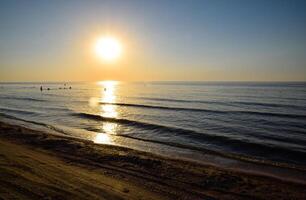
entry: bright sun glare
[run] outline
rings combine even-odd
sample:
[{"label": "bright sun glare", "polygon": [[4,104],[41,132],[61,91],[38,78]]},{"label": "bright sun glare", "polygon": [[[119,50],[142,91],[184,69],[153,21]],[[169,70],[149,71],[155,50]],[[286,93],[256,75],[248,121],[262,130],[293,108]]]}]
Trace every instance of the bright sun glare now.
[{"label": "bright sun glare", "polygon": [[114,61],[119,58],[122,52],[122,46],[121,44],[116,38],[112,37],[103,37],[99,39],[98,39],[96,43],[95,50],[97,55],[102,59],[106,61]]}]

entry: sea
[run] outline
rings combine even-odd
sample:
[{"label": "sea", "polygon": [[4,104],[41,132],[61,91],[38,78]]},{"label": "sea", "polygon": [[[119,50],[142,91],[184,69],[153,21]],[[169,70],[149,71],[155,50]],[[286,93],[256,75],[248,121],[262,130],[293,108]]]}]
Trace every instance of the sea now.
[{"label": "sea", "polygon": [[101,81],[99,82],[62,82],[38,83],[34,82],[6,83],[0,83],[0,120],[11,120],[24,126],[35,128],[92,141],[99,144],[117,145],[170,157],[199,161],[212,160],[225,164],[232,163],[228,160],[237,160],[302,169],[306,169],[306,82],[131,82]]}]

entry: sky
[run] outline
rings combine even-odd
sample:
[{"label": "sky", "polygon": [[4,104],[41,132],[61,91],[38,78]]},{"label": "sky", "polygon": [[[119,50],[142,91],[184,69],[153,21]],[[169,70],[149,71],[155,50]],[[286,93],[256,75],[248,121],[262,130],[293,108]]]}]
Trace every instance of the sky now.
[{"label": "sky", "polygon": [[[214,0],[210,1],[202,0],[156,0],[152,1],[140,0],[85,1],[69,0],[30,0],[24,1],[0,0],[0,81],[87,81],[110,80],[133,81],[306,81],[306,1],[259,0],[255,1],[248,0],[238,1]],[[123,52],[119,59],[111,63],[102,62],[93,51],[95,42],[100,36],[109,35],[118,39],[122,43]]]}]

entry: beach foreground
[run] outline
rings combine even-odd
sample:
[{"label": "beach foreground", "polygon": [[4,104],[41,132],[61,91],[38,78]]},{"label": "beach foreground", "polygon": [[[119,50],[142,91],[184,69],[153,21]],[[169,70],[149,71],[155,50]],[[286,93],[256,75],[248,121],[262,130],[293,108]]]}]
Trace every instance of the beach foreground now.
[{"label": "beach foreground", "polygon": [[171,159],[125,148],[107,145],[98,145],[91,142],[72,138],[54,135],[18,126],[0,122],[0,198],[5,199],[306,199],[306,186],[299,183],[295,183],[265,176],[261,176],[231,171],[211,166],[184,161]]}]

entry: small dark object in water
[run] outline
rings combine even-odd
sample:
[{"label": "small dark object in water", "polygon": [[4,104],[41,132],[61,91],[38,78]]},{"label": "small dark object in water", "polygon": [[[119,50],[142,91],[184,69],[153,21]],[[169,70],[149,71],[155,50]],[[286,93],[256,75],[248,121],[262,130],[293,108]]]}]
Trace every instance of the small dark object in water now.
[{"label": "small dark object in water", "polygon": [[69,88],[70,89],[72,89],[71,85]]},{"label": "small dark object in water", "polygon": [[41,85],[40,90],[41,92],[43,89]]},{"label": "small dark object in water", "polygon": [[106,91],[106,88],[104,88],[104,91]]},{"label": "small dark object in water", "polygon": [[46,89],[49,90],[50,90],[50,88]]},{"label": "small dark object in water", "polygon": [[59,87],[60,90],[63,88]]}]

